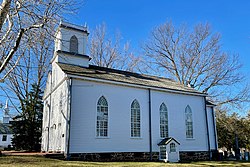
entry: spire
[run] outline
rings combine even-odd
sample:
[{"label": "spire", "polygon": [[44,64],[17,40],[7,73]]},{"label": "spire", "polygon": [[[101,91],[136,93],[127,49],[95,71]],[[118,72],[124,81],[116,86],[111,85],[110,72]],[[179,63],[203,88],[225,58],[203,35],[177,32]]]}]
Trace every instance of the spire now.
[{"label": "spire", "polygon": [[4,110],[3,123],[9,123],[9,118],[10,120],[9,113],[9,108],[8,104],[8,100],[7,98],[5,106],[3,110]]},{"label": "spire", "polygon": [[88,32],[87,22],[85,22],[83,28],[86,29],[84,30]]},{"label": "spire", "polygon": [[8,100],[7,98],[6,103],[4,109],[4,113],[5,115],[9,115],[9,109],[8,104]]}]

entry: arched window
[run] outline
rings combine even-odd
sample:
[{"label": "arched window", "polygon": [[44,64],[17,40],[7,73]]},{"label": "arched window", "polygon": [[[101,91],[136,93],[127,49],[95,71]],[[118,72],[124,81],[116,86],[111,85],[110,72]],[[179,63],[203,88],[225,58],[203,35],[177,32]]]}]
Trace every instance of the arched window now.
[{"label": "arched window", "polygon": [[141,125],[140,124],[140,106],[137,100],[134,100],[131,105],[131,137],[140,137],[140,129]]},{"label": "arched window", "polygon": [[176,152],[176,147],[175,143],[171,143],[170,146],[170,152]]},{"label": "arched window", "polygon": [[161,138],[165,138],[168,137],[168,114],[166,105],[163,103],[160,105],[160,136]]},{"label": "arched window", "polygon": [[76,36],[75,35],[71,37],[70,40],[70,52],[77,53],[78,53],[78,40]]},{"label": "arched window", "polygon": [[108,105],[107,101],[103,95],[102,97],[100,97],[97,103],[97,118],[96,135],[98,137],[107,137],[108,135]]},{"label": "arched window", "polygon": [[186,131],[186,138],[193,138],[193,122],[192,115],[192,111],[189,105],[188,105],[185,110],[185,117]]}]

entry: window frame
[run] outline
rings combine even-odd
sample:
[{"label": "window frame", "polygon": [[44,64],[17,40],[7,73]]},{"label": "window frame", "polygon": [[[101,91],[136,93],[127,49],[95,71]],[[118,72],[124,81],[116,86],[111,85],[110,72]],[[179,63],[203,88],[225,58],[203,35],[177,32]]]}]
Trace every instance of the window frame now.
[{"label": "window frame", "polygon": [[78,38],[74,35],[72,36],[71,36],[70,40],[69,44],[70,42],[69,46],[70,44],[69,48],[69,50],[71,53],[75,53],[78,54],[79,52],[79,45]]},{"label": "window frame", "polygon": [[5,142],[7,141],[7,135],[4,134],[2,137],[2,141]]},{"label": "window frame", "polygon": [[[161,138],[165,138],[169,136],[168,120],[168,110],[166,105],[163,101],[163,104],[162,102],[159,109],[160,117],[160,124],[159,122],[160,126],[160,136]],[[166,119],[164,120],[162,120],[162,116],[160,115],[165,114],[166,114],[165,117],[166,115]],[[163,130],[165,129],[167,131],[162,131],[162,126],[164,127]],[[162,123],[162,121],[164,121],[167,123]],[[165,109],[165,110],[162,109],[166,108]]]},{"label": "window frame", "polygon": [[[96,107],[96,129],[95,127],[96,138],[108,138],[109,136],[109,110],[108,103],[107,99],[103,96],[102,96],[98,99]],[[101,116],[102,109],[103,109],[105,113],[104,112],[102,118],[103,119],[99,119],[99,113]],[[101,101],[105,101],[103,102],[106,103],[106,107],[104,104],[98,104],[102,102]],[[105,120],[105,114],[107,115],[107,117]],[[100,109],[100,111],[97,110]],[[103,135],[100,134],[104,133],[103,134]],[[106,113],[105,111],[106,109]],[[102,123],[102,127],[101,125]],[[102,133],[101,131],[102,129]]]},{"label": "window frame", "polygon": [[176,144],[174,143],[170,143],[170,152],[176,152]]},{"label": "window frame", "polygon": [[162,160],[168,159],[167,149],[166,145],[161,145],[159,148],[159,159]]},{"label": "window frame", "polygon": [[[131,138],[135,138],[136,139],[141,138],[141,109],[140,104],[137,99],[134,99],[131,104],[130,109],[130,136]],[[138,105],[136,106],[133,105]],[[135,110],[140,110],[138,111]],[[134,117],[135,115],[135,119]],[[134,120],[136,121],[133,121]]]},{"label": "window frame", "polygon": [[[188,104],[185,109],[185,127],[186,139],[194,139],[194,133],[193,118],[193,113],[191,108]],[[189,117],[191,121],[187,121],[189,120]]]}]

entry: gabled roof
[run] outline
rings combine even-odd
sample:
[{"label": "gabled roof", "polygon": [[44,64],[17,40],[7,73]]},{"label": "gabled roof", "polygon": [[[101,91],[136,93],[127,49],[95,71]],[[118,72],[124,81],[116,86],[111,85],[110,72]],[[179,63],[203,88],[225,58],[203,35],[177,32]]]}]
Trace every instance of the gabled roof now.
[{"label": "gabled roof", "polygon": [[72,75],[83,77],[98,79],[117,82],[136,85],[163,89],[172,90],[177,91],[181,93],[193,93],[197,95],[206,96],[206,94],[200,92],[192,88],[185,86],[167,78],[153,76],[135,73],[119,70],[107,68],[91,65],[88,67],[82,67],[74,65],[59,63],[57,63],[62,70],[67,74]]},{"label": "gabled roof", "polygon": [[11,127],[11,124],[0,123],[0,134],[13,134]]},{"label": "gabled roof", "polygon": [[166,145],[172,141],[172,140],[176,142],[176,143],[180,145],[180,143],[175,139],[171,137],[167,137],[169,138],[164,138],[159,144],[158,142],[158,146],[162,145]]}]

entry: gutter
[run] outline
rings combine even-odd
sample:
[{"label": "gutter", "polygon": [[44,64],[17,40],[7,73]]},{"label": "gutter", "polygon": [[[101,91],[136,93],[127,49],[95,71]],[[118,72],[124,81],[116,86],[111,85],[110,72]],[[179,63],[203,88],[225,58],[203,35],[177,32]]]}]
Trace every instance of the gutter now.
[{"label": "gutter", "polygon": [[69,94],[68,98],[69,96],[68,104],[69,108],[68,112],[69,111],[68,115],[67,126],[68,133],[65,134],[68,134],[67,141],[67,149],[66,160],[70,160],[70,151],[69,153],[70,145],[70,128],[71,118],[72,104],[71,106],[72,102],[72,85],[73,81],[71,77],[69,79],[69,86],[68,88]]},{"label": "gutter", "polygon": [[151,108],[151,89],[148,89],[149,104],[149,143],[150,157],[150,161],[152,161],[152,128],[151,125],[152,127],[151,123],[152,125],[151,118],[151,111],[152,113]]},{"label": "gutter", "polygon": [[50,82],[50,91],[49,98],[50,96],[49,105],[49,116],[48,121],[49,119],[48,124],[48,136],[47,149],[47,153],[49,150],[49,146],[50,142],[49,137],[50,139],[50,124],[51,110],[51,102],[52,88],[52,72],[51,70],[51,74],[50,77],[51,75]]},{"label": "gutter", "polygon": [[214,140],[215,144],[215,149],[217,150],[218,149],[217,138],[217,134],[215,121],[214,108],[215,107],[212,107],[212,111],[213,121],[214,132],[214,136],[215,142]]},{"label": "gutter", "polygon": [[204,101],[205,111],[205,119],[207,131],[207,137],[208,141],[207,139],[208,143],[208,146],[209,160],[211,160],[210,151],[210,140],[209,133],[208,122],[207,117],[208,119],[207,114],[206,101],[206,97],[204,97]]}]

